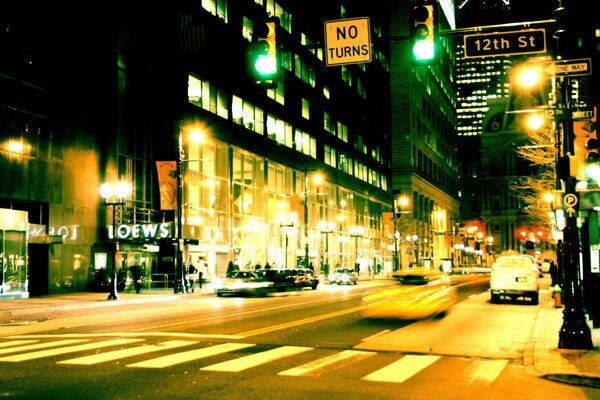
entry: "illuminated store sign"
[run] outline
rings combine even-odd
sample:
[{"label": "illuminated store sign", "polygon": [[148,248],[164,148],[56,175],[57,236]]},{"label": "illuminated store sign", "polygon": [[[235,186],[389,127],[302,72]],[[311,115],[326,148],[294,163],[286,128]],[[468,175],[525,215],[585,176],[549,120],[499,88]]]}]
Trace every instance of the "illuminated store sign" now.
[{"label": "illuminated store sign", "polygon": [[[128,225],[124,224],[116,226],[116,239],[160,239],[170,237],[170,223],[160,223],[158,224],[136,224]],[[114,238],[112,224],[108,230],[108,235],[111,240]]]}]

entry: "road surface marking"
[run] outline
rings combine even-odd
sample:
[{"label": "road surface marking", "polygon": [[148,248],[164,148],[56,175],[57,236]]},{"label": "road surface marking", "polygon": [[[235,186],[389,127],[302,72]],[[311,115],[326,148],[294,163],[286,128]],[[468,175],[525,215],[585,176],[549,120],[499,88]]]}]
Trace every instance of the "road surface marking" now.
[{"label": "road surface marking", "polygon": [[464,375],[468,382],[469,385],[476,381],[488,385],[494,382],[508,363],[508,360],[476,360],[464,371]]},{"label": "road surface marking", "polygon": [[360,379],[371,381],[387,382],[402,383],[441,358],[440,356],[428,355],[407,355],[401,359]]},{"label": "road surface marking", "polygon": [[154,345],[144,345],[97,354],[86,356],[76,358],[57,362],[57,364],[88,365],[92,365],[138,355],[144,354],[187,346],[198,343],[197,341],[190,341],[172,340]]},{"label": "road surface marking", "polygon": [[347,314],[362,310],[367,306],[362,305],[348,309],[338,311],[298,320],[290,322],[258,329],[237,334],[237,336],[245,337],[254,336],[261,334],[273,332],[274,331],[288,328],[306,324]]},{"label": "road surface marking", "polygon": [[305,375],[311,372],[332,364],[351,358],[365,358],[376,354],[375,352],[371,352],[351,350],[344,350],[346,351],[339,352],[326,357],[321,358],[294,368],[279,372],[278,375],[297,376]]},{"label": "road surface marking", "polygon": [[294,355],[315,349],[311,347],[283,346],[277,348],[228,361],[201,368],[201,370],[211,371],[232,372],[238,372],[260,365]]},{"label": "road surface marking", "polygon": [[142,341],[145,339],[117,339],[78,345],[39,351],[4,357],[0,358],[0,362],[18,362],[65,354],[81,351],[106,347],[127,344]]},{"label": "road surface marking", "polygon": [[0,348],[15,346],[33,343],[37,342],[37,340],[11,340],[13,341],[1,342],[0,343]]},{"label": "road surface marking", "polygon": [[77,343],[86,342],[90,340],[79,339],[77,340],[71,339],[73,340],[64,340],[42,343],[21,346],[9,348],[0,349],[0,354],[4,354],[31,350],[35,350],[52,347],[67,345]]},{"label": "road surface marking", "polygon": [[128,364],[127,367],[134,368],[163,368],[195,360],[238,350],[254,346],[256,344],[232,343],[225,343],[218,345],[212,346],[164,356],[132,364]]}]

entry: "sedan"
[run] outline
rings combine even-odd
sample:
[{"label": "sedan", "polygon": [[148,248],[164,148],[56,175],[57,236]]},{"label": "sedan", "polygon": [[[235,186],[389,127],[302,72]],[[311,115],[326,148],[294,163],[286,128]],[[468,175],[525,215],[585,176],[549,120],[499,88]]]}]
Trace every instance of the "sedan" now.
[{"label": "sedan", "polygon": [[263,295],[277,291],[278,288],[270,277],[266,275],[264,270],[235,270],[227,274],[226,279],[218,280],[214,283],[214,291],[217,296],[230,295]]},{"label": "sedan", "polygon": [[352,284],[356,285],[358,281],[358,276],[355,270],[348,268],[336,268],[334,272],[328,276],[328,282],[331,284]]},{"label": "sedan", "polygon": [[457,302],[457,291],[447,274],[434,271],[411,271],[393,273],[394,283],[390,288],[364,296],[362,303],[364,307],[361,312],[363,317],[376,318],[388,318],[406,320],[414,320],[443,315]]}]

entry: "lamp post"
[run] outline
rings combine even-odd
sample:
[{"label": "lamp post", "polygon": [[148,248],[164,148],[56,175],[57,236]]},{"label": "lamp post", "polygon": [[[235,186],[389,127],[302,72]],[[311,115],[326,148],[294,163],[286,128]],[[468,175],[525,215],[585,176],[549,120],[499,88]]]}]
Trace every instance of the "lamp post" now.
[{"label": "lamp post", "polygon": [[[178,137],[178,154],[176,166],[176,186],[175,240],[174,275],[174,293],[179,293],[184,292],[184,286],[185,274],[183,266],[182,249],[184,240],[182,235],[183,213],[183,186],[184,182],[182,178],[182,166],[185,162],[198,161],[204,161],[207,159],[186,159],[186,156],[183,143],[183,130],[180,130]],[[189,134],[190,141],[197,144],[201,142],[204,138],[203,132],[199,128],[189,127],[185,129]]]},{"label": "lamp post", "polygon": [[[110,292],[107,300],[119,300],[117,291],[116,272],[115,268],[117,248],[118,245],[116,223],[116,206],[122,207],[125,204],[124,199],[128,196],[131,191],[131,187],[128,183],[120,182],[115,187],[107,183],[102,184],[99,189],[100,194],[104,201],[104,206],[112,206],[112,224],[110,232],[113,244],[113,252],[111,272]],[[117,200],[110,201],[114,194]]]},{"label": "lamp post", "polygon": [[398,247],[398,241],[401,235],[399,231],[398,224],[403,213],[409,213],[403,209],[409,204],[409,198],[405,196],[401,196],[394,199],[394,213],[393,217],[394,227],[394,261],[393,270],[395,271],[402,268],[401,263],[401,258],[399,258]]},{"label": "lamp post", "polygon": [[[304,197],[303,201],[304,221],[304,231],[305,253],[305,268],[309,268],[309,245],[308,222],[308,200],[310,193],[309,177],[308,172],[308,168],[305,164],[304,175]],[[316,174],[314,179],[317,184],[322,182],[322,177],[320,174]]]},{"label": "lamp post", "polygon": [[280,227],[282,227],[284,231],[285,243],[284,268],[287,269],[288,267],[288,248],[289,240],[288,229],[293,227],[294,225],[293,221],[289,221],[287,222],[282,222],[280,223]]},{"label": "lamp post", "polygon": [[364,227],[360,226],[356,227],[350,227],[350,236],[355,239],[355,268],[359,266],[358,259],[358,239],[362,237],[364,234]]},{"label": "lamp post", "polygon": [[325,267],[326,265],[325,271],[322,271],[326,276],[329,272],[329,243],[328,238],[329,234],[333,233],[333,232],[335,228],[335,223],[332,221],[328,222],[323,221],[319,222],[320,232],[325,235],[326,240],[325,247],[326,262]]}]

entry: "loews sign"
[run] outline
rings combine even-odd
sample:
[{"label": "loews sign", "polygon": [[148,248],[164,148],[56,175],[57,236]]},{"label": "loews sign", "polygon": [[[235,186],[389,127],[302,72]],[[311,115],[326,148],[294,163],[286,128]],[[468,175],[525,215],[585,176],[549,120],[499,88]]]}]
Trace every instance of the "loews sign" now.
[{"label": "loews sign", "polygon": [[[124,224],[116,226],[116,239],[122,240],[143,239],[161,239],[170,237],[170,223],[157,223],[155,224],[132,224],[130,225]],[[111,225],[108,230],[108,236],[111,240],[115,239],[115,235],[113,233],[113,226]]]}]

